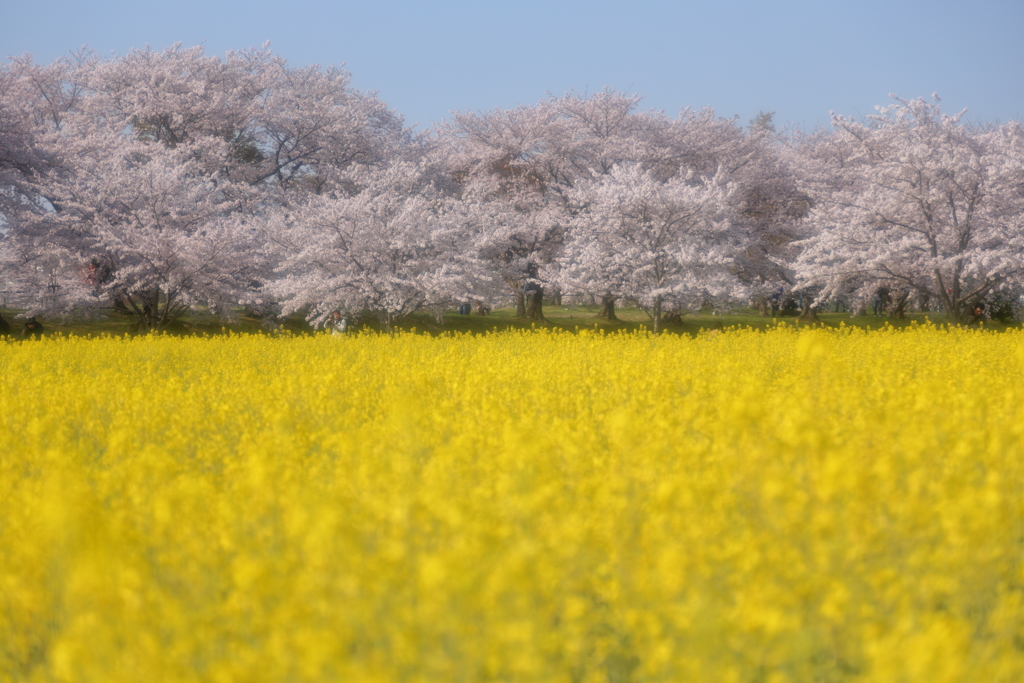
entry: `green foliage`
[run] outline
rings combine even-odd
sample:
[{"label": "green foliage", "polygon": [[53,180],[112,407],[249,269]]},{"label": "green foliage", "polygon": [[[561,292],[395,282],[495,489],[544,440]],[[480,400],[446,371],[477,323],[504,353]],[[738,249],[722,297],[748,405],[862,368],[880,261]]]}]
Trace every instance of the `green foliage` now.
[{"label": "green foliage", "polygon": [[[547,305],[544,310],[547,325],[516,317],[514,308],[497,308],[486,316],[458,314],[454,309],[446,313],[440,325],[434,317],[424,314],[410,315],[395,330],[415,330],[429,334],[458,333],[481,333],[499,330],[522,330],[540,327],[566,331],[593,330],[632,332],[651,328],[650,318],[639,308],[616,308],[617,321],[596,317],[599,306],[582,305],[569,307]],[[318,332],[304,319],[302,311],[273,321],[243,310],[230,322],[194,313],[179,320],[165,332],[174,336],[217,335],[224,333],[255,333],[272,329],[283,329],[297,334]],[[775,318],[762,317],[753,309],[738,309],[722,312],[707,309],[699,312],[683,315],[678,323],[663,324],[663,333],[695,335],[703,331],[748,327],[764,331],[776,327],[785,314]],[[48,334],[91,336],[138,334],[129,319],[113,310],[107,315],[96,319],[70,322],[42,319]],[[843,326],[863,329],[902,328],[931,321],[940,324],[946,322],[944,315],[923,313],[909,314],[903,320],[836,313],[819,312],[816,326],[833,328]],[[1002,308],[990,307],[991,320],[985,322],[985,328],[1000,331],[1021,326],[1010,311],[1009,317],[1002,315]],[[9,322],[12,336],[19,336],[24,323],[18,309],[0,309],[3,318]],[[367,313],[353,320],[352,330],[381,330],[379,322],[372,313]],[[790,317],[788,323],[804,326]]]}]

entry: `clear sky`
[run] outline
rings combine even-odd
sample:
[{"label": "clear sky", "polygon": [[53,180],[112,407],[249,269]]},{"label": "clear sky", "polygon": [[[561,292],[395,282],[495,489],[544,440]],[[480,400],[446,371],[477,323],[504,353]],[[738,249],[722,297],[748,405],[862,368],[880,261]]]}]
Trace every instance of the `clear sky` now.
[{"label": "clear sky", "polygon": [[775,122],[811,129],[829,123],[829,111],[860,118],[896,94],[909,99],[939,93],[949,114],[968,107],[967,119],[978,122],[1024,120],[1024,0],[774,0],[631,0],[436,0],[430,3],[411,0],[274,0],[8,0],[0,14],[0,52],[3,56],[30,53],[43,64],[86,44],[101,55],[124,54],[133,48],[204,45],[208,55],[270,43],[272,50],[294,66],[344,64],[358,89],[374,91],[409,123],[424,128],[456,111],[510,108],[574,89],[584,94],[609,86],[645,97],[641,107],[662,110],[673,117],[684,106],[711,107],[722,117],[739,116],[744,125],[760,111],[775,112]]}]

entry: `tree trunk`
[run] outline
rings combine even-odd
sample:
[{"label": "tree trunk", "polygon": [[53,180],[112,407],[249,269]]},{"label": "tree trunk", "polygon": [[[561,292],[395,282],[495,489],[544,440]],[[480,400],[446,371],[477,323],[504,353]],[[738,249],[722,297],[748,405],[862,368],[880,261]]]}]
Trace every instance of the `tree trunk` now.
[{"label": "tree trunk", "polygon": [[552,305],[557,306],[562,306],[562,292],[558,289],[554,289],[551,296],[552,302],[551,300]]},{"label": "tree trunk", "polygon": [[888,311],[889,316],[896,319],[904,319],[906,306],[909,300],[910,292],[905,290],[899,293],[895,298],[891,304]]},{"label": "tree trunk", "polygon": [[930,298],[928,294],[919,291],[918,296],[918,307],[921,312],[930,312]]},{"label": "tree trunk", "polygon": [[383,328],[389,335],[394,336],[394,326],[395,318],[391,311],[384,311],[379,315],[379,319]]},{"label": "tree trunk", "polygon": [[757,309],[760,316],[765,317],[770,317],[770,306],[767,297],[763,296],[759,296],[754,299],[754,304]]},{"label": "tree trunk", "polygon": [[546,322],[543,313],[543,288],[536,284],[535,289],[525,292],[524,297],[526,304],[525,318],[539,322]]},{"label": "tree trunk", "polygon": [[818,317],[812,306],[813,299],[806,295],[803,299],[803,303],[801,313],[797,319],[801,322],[807,322],[809,323],[818,322]]},{"label": "tree trunk", "polygon": [[618,321],[615,310],[615,303],[616,297],[608,295],[603,295],[602,298],[601,308],[595,317],[608,319],[610,321]]},{"label": "tree trunk", "polygon": [[654,334],[658,334],[660,330],[662,307],[662,303],[660,297],[656,299],[652,308],[652,330]]},{"label": "tree trunk", "polygon": [[123,300],[137,317],[135,322],[130,325],[135,331],[142,332],[152,331],[158,329],[158,319],[160,294],[158,289],[154,291],[143,291],[136,297],[128,293],[124,294]]},{"label": "tree trunk", "polygon": [[132,315],[133,313],[125,302],[123,296],[114,294],[113,303],[113,307],[116,313],[126,315]]},{"label": "tree trunk", "polygon": [[527,311],[524,293],[520,290],[516,290],[514,293],[514,299],[516,311],[516,318],[525,318],[527,315]]}]

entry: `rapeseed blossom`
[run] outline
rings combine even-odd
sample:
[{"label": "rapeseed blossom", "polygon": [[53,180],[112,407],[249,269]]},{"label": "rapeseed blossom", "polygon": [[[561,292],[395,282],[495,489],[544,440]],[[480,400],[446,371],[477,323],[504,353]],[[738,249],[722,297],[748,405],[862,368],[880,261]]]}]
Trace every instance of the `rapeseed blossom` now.
[{"label": "rapeseed blossom", "polygon": [[417,335],[64,338],[0,345],[5,386],[0,399],[0,681],[1018,681],[1024,679],[1024,387],[1024,334],[926,327],[876,331],[779,328],[688,337],[538,331],[432,337]]}]

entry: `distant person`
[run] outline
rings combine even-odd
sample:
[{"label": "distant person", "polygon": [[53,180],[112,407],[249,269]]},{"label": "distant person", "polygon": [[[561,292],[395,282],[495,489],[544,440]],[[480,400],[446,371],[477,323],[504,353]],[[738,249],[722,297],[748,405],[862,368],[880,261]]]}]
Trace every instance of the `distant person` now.
[{"label": "distant person", "polygon": [[328,326],[334,335],[341,335],[346,333],[348,325],[347,318],[343,316],[339,310],[334,310],[328,322]]},{"label": "distant person", "polygon": [[37,321],[35,317],[31,317],[26,320],[25,325],[22,331],[22,337],[26,339],[34,337],[39,340],[42,336],[44,331],[42,324]]},{"label": "distant person", "polygon": [[780,287],[773,292],[769,299],[771,307],[771,313],[772,317],[777,317],[779,313],[781,300],[784,290]]},{"label": "distant person", "polygon": [[490,314],[491,308],[481,300],[476,300],[476,311],[477,315],[485,316]]},{"label": "distant person", "polygon": [[890,289],[886,286],[882,286],[877,289],[873,299],[873,316],[879,316],[885,313],[891,303]]},{"label": "distant person", "polygon": [[984,320],[984,303],[978,302],[973,307],[970,314],[970,324],[975,325],[980,325]]},{"label": "distant person", "polygon": [[94,290],[99,290],[101,285],[110,279],[111,272],[109,268],[103,265],[96,259],[92,259],[86,267],[86,281]]}]

